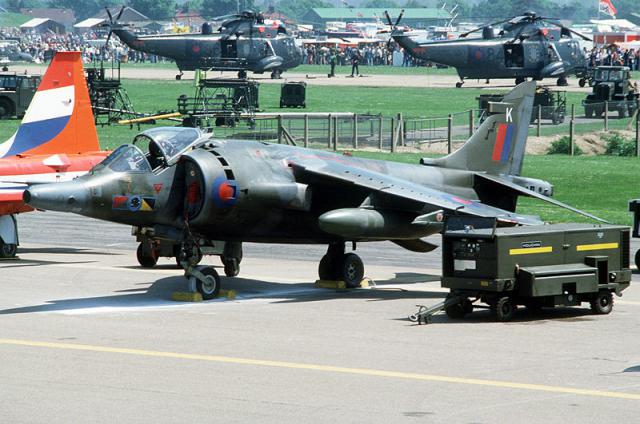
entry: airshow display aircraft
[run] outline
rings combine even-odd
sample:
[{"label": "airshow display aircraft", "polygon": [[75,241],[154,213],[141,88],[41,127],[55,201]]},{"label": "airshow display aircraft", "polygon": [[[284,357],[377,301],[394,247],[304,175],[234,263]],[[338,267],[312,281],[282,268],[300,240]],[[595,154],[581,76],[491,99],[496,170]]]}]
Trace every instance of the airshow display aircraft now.
[{"label": "airshow display aircraft", "polygon": [[[538,16],[532,12],[528,12],[523,15],[492,23],[462,34],[459,39],[439,41],[420,40],[411,36],[411,32],[406,32],[398,27],[402,12],[394,24],[386,13],[388,24],[392,27],[391,37],[412,56],[419,59],[455,67],[461,80],[455,86],[461,88],[465,78],[478,79],[495,79],[514,78],[517,85],[527,78],[538,80],[545,78],[557,78],[557,85],[562,86],[567,85],[566,76],[574,74],[581,74],[580,85],[584,86],[586,81],[583,76],[586,71],[587,62],[577,39],[592,40],[552,19]],[[467,38],[467,36],[481,30],[481,38]],[[498,30],[493,26],[503,24],[503,30]]]},{"label": "airshow display aircraft", "polygon": [[279,78],[283,71],[300,65],[302,61],[301,51],[295,44],[293,36],[289,34],[284,26],[275,22],[267,24],[261,14],[250,10],[237,14],[217,18],[221,23],[219,28],[214,31],[210,23],[203,23],[201,33],[139,36],[126,29],[126,25],[118,22],[124,9],[124,6],[114,20],[110,12],[107,8],[110,23],[106,24],[110,29],[107,39],[107,45],[112,33],[116,34],[121,40],[132,49],[174,59],[181,73],[175,79],[180,79],[184,70],[201,70],[238,71],[238,78],[245,78],[248,70],[260,74],[271,71],[271,78]]},{"label": "airshow display aircraft", "polygon": [[30,184],[66,181],[85,173],[105,158],[109,152],[100,151],[90,100],[85,81],[80,52],[60,52],[55,55],[42,80],[27,110],[19,128],[11,138],[0,145],[0,257],[6,258],[15,256],[18,244],[17,223],[16,214],[34,210],[22,201],[23,190]]},{"label": "airshow display aircraft", "polygon": [[[351,287],[359,285],[364,274],[363,262],[355,253],[344,251],[348,241],[355,250],[356,243],[389,240],[406,249],[425,252],[438,247],[421,239],[441,231],[443,215],[454,214],[496,218],[501,225],[539,224],[541,219],[516,213],[517,197],[523,195],[541,199],[597,219],[541,193],[551,193],[552,187],[547,182],[520,176],[536,83],[526,81],[504,96],[504,102],[490,104],[490,114],[477,131],[459,150],[443,158],[422,160],[420,165],[363,159],[290,146],[249,141],[217,139],[194,128],[154,128],[139,134],[132,145],[121,146],[89,173],[70,182],[30,187],[24,194],[25,201],[34,208],[69,212],[138,227],[151,239],[181,246],[180,254],[188,275],[197,261],[201,248],[224,243],[221,255],[227,275],[237,275],[244,242],[309,244],[326,244],[329,248],[318,266],[321,280],[341,280]],[[189,275],[197,289],[207,299],[217,296],[221,280],[214,268],[201,266]]]}]

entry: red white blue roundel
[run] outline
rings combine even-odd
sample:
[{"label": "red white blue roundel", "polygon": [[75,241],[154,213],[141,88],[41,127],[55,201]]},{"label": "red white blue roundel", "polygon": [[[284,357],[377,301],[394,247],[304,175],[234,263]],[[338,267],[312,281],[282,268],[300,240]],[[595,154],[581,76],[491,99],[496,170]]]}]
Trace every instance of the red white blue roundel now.
[{"label": "red white blue roundel", "polygon": [[212,197],[214,204],[220,208],[230,207],[237,202],[237,183],[232,180],[228,180],[224,177],[219,177],[214,181],[212,189]]}]

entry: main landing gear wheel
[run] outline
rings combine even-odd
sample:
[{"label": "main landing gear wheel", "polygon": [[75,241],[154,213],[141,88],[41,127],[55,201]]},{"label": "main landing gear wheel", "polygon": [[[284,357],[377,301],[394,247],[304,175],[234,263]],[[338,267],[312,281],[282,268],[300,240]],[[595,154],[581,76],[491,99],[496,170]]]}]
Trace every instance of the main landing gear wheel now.
[{"label": "main landing gear wheel", "polygon": [[225,275],[228,277],[234,277],[238,275],[240,270],[240,265],[238,260],[234,258],[227,259],[223,258],[222,261],[223,262]]},{"label": "main landing gear wheel", "polygon": [[578,82],[579,86],[579,87],[583,88],[586,84],[586,79],[582,78],[580,78]]},{"label": "main landing gear wheel", "polygon": [[462,88],[462,87],[464,83],[463,81],[458,81],[460,82],[456,82],[455,86],[457,87],[455,88]]},{"label": "main landing gear wheel", "polygon": [[501,297],[498,301],[495,306],[495,312],[498,320],[502,322],[510,321],[513,317],[517,308],[509,297]]},{"label": "main landing gear wheel", "polygon": [[238,72],[238,77],[239,79],[243,79],[247,78],[247,72],[244,70],[242,70]]},{"label": "main landing gear wheel", "polygon": [[148,253],[141,242],[137,248],[136,255],[137,259],[140,265],[145,268],[150,268],[154,267],[157,263],[158,258],[157,253],[154,248],[150,248]]},{"label": "main landing gear wheel", "polygon": [[0,241],[0,258],[12,258],[16,256],[17,250],[17,245],[15,244],[5,244],[4,242]]},{"label": "main landing gear wheel", "polygon": [[322,258],[319,264],[318,272],[320,280],[336,280],[345,282],[346,287],[351,288],[355,288],[359,287],[364,276],[364,266],[362,261],[359,256],[353,253],[344,253],[344,244],[333,244],[329,246],[327,253]]},{"label": "main landing gear wheel", "polygon": [[638,270],[640,270],[640,250],[638,250],[635,255],[635,264]]},{"label": "main landing gear wheel", "polygon": [[608,314],[612,311],[614,302],[613,297],[611,292],[607,290],[601,290],[594,298],[590,303],[590,306],[593,313],[598,314]]},{"label": "main landing gear wheel", "polygon": [[271,79],[280,79],[281,77],[282,71],[275,69],[277,70],[272,71],[271,75]]},{"label": "main landing gear wheel", "polygon": [[566,77],[562,76],[557,79],[557,86],[568,86],[568,82]]},{"label": "main landing gear wheel", "polygon": [[197,277],[194,275],[189,276],[189,282],[190,286],[195,285],[196,289],[202,296],[204,300],[209,300],[217,297],[220,291],[221,281],[220,283],[220,278],[217,272],[213,267],[203,266],[197,266],[196,271],[202,275]]}]

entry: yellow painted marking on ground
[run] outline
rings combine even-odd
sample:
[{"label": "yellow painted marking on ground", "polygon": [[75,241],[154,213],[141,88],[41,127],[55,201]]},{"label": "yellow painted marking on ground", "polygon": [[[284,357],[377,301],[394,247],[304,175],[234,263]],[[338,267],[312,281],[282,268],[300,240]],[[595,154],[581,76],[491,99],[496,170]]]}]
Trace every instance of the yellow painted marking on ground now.
[{"label": "yellow painted marking on ground", "polygon": [[534,384],[435,375],[360,368],[353,368],[324,365],[254,359],[212,355],[181,353],[101,346],[81,344],[75,344],[0,338],[0,345],[8,345],[46,348],[53,349],[123,354],[133,356],[154,357],[245,365],[314,371],[330,373],[413,380],[438,382],[535,391],[574,395],[635,400],[640,400],[640,393],[630,393]]},{"label": "yellow painted marking on ground", "polygon": [[616,249],[620,246],[617,242],[613,242],[611,243],[588,244],[582,245],[577,245],[576,248],[577,251],[588,251],[597,250]]},{"label": "yellow painted marking on ground", "polygon": [[520,255],[533,254],[546,253],[550,253],[554,250],[552,246],[542,246],[544,247],[526,248],[518,248],[510,249],[509,252],[510,255]]}]

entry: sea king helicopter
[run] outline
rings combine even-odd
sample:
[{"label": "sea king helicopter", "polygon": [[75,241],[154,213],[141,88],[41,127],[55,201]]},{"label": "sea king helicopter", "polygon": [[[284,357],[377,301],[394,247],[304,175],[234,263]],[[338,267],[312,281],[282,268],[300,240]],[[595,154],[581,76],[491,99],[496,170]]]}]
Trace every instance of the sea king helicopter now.
[{"label": "sea king helicopter", "polygon": [[132,49],[174,59],[180,72],[175,79],[180,79],[184,70],[238,71],[238,78],[246,78],[248,70],[258,74],[271,71],[271,78],[279,78],[283,71],[300,65],[302,61],[301,50],[295,45],[293,37],[283,25],[276,22],[268,23],[261,14],[247,9],[239,14],[228,15],[216,18],[215,22],[221,22],[219,27],[215,30],[211,23],[205,22],[200,33],[169,34],[140,36],[127,29],[128,25],[118,22],[125,8],[122,8],[115,19],[107,8],[109,22],[104,25],[110,28],[107,43],[114,32],[120,40]]},{"label": "sea king helicopter", "polygon": [[[584,86],[585,82],[587,62],[577,38],[591,42],[591,39],[561,24],[554,19],[538,16],[533,12],[527,12],[522,15],[484,25],[462,34],[458,39],[441,41],[430,41],[412,37],[410,33],[398,28],[403,12],[393,24],[388,13],[384,13],[392,29],[391,37],[413,57],[420,59],[455,67],[461,80],[455,86],[461,88],[466,78],[477,79],[495,79],[514,78],[517,85],[529,78],[540,80],[547,78],[557,78],[557,86],[567,86],[567,76],[574,74],[580,77],[579,85]],[[481,37],[466,38],[470,35],[481,31]],[[501,31],[494,27],[503,23]]]}]

